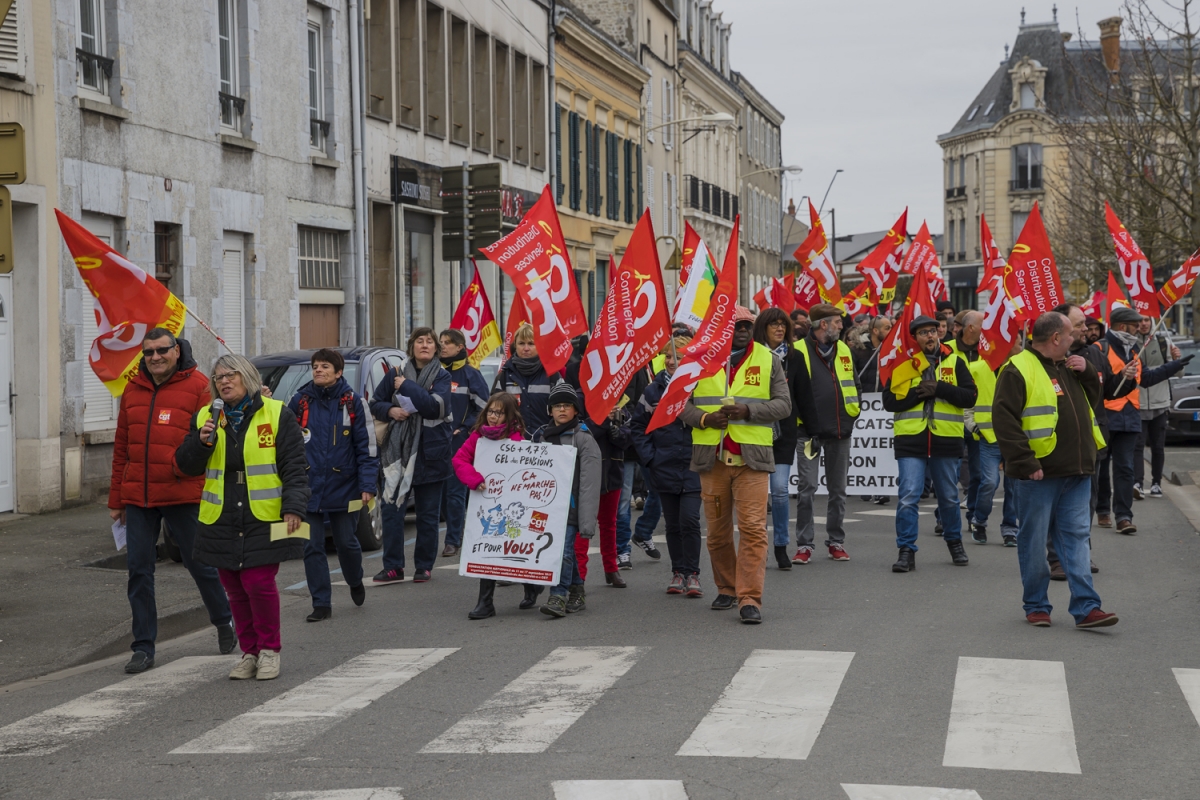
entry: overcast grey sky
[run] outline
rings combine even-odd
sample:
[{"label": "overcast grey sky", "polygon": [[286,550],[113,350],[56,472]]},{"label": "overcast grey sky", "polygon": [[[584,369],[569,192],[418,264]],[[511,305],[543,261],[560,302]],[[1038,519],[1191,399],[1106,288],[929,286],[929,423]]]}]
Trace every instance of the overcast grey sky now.
[{"label": "overcast grey sky", "polygon": [[[842,168],[825,206],[836,208],[838,235],[888,228],[906,205],[909,209],[909,230],[915,233],[924,217],[933,233],[942,233],[943,168],[936,136],[949,130],[1003,60],[1005,44],[1016,40],[1022,7],[1026,7],[1028,24],[1051,21],[1053,0],[926,0],[914,2],[887,0],[714,0],[714,8],[733,24],[730,47],[732,68],[744,74],[785,116],[782,137],[783,163],[803,166],[803,173],[786,184],[783,202],[811,193],[817,206],[836,168]],[[1083,30],[1090,41],[1099,38],[1096,22],[1119,12],[1120,0],[1080,0],[1059,3],[1058,20],[1063,31]]]}]

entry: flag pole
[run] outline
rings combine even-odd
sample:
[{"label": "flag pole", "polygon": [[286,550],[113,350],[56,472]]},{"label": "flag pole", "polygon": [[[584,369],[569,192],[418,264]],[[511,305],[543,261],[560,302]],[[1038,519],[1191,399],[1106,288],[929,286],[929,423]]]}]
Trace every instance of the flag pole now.
[{"label": "flag pole", "polygon": [[[1145,347],[1154,336],[1161,325],[1163,320],[1163,315],[1159,315],[1147,336],[1146,340],[1138,350],[1132,354],[1132,357],[1128,363],[1132,363],[1139,362],[1141,354]],[[1123,374],[1114,392],[1119,392],[1126,380]],[[1167,352],[1166,356],[1170,356],[1170,352]],[[1165,362],[1173,359],[1165,359]]]},{"label": "flag pole", "polygon": [[233,354],[233,352],[222,338],[217,334],[201,319],[189,308],[185,306],[186,313],[206,331],[213,336],[216,340],[229,354]]}]

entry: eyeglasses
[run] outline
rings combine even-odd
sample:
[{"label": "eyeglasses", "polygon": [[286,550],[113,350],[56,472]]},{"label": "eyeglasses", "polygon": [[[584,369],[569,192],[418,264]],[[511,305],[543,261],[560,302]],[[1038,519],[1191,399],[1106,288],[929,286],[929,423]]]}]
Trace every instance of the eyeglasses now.
[{"label": "eyeglasses", "polygon": [[505,416],[505,411],[502,409],[496,409],[490,408],[486,410],[487,417],[501,417]]},{"label": "eyeglasses", "polygon": [[555,411],[561,411],[575,408],[574,404],[568,403],[559,403],[551,406],[551,409]]},{"label": "eyeglasses", "polygon": [[173,344],[172,346],[168,346],[155,348],[149,348],[143,349],[143,356],[148,358],[156,354],[160,356],[165,355],[176,348]]},{"label": "eyeglasses", "polygon": [[228,381],[232,381],[235,377],[240,377],[240,374],[236,372],[228,372],[230,373],[214,374],[213,378],[214,383],[220,383]]},{"label": "eyeglasses", "polygon": [[915,336],[920,337],[927,337],[932,336],[936,337],[938,334],[938,328],[923,328],[925,329],[918,330],[915,334]]},{"label": "eyeglasses", "polygon": [[767,325],[767,327],[775,327],[777,326],[786,328],[789,324],[786,320],[777,320],[770,321]]}]

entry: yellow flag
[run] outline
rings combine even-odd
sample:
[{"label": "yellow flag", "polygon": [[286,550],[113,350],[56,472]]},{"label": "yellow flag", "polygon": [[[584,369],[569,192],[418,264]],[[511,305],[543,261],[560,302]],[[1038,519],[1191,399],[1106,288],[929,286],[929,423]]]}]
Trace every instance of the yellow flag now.
[{"label": "yellow flag", "polygon": [[903,399],[907,395],[910,385],[914,379],[918,379],[929,366],[929,362],[924,352],[919,351],[913,357],[897,365],[890,379],[893,392],[898,399]]}]

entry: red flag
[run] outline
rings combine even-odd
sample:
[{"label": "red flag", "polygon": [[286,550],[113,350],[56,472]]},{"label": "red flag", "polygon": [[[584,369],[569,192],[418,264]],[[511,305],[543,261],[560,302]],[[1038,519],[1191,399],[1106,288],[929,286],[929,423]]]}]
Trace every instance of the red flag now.
[{"label": "red flag", "polygon": [[905,256],[901,271],[912,275],[925,274],[931,295],[935,300],[947,298],[945,283],[939,265],[937,253],[932,237],[928,230],[927,222],[923,222]]},{"label": "red flag", "polygon": [[659,352],[670,336],[670,321],[651,216],[648,212],[641,215],[623,257],[614,271],[611,285],[580,367],[580,380],[589,417],[598,420],[606,418],[617,403],[635,372],[650,362]]},{"label": "red flag", "polygon": [[795,309],[796,305],[794,298],[790,289],[783,281],[778,278],[773,277],[771,280],[772,294],[774,302],[774,306],[779,308],[789,315]]},{"label": "red flag", "polygon": [[88,360],[92,370],[114,396],[120,396],[129,380],[137,373],[142,354],[141,347],[144,335],[153,328],[162,327],[177,335],[184,326],[186,307],[166,287],[104,243],[72,219],[56,209],[60,230],[81,277],[94,299],[94,309],[99,335],[90,345]]},{"label": "red flag", "polygon": [[1188,258],[1162,287],[1156,295],[1161,308],[1164,312],[1182,297],[1190,293],[1195,282],[1200,274],[1200,249]]},{"label": "red flag", "polygon": [[918,263],[918,272],[914,275],[900,318],[880,345],[878,367],[880,381],[885,382],[889,380],[893,372],[900,364],[912,358],[922,350],[909,330],[910,323],[920,315],[934,317],[936,310],[936,302],[930,290],[929,273],[929,259],[923,257]]},{"label": "red flag", "polygon": [[540,198],[529,210],[513,232],[491,245],[483,248],[483,252],[509,276],[530,315],[539,356],[547,373],[552,374],[564,368],[572,352],[571,337],[587,333],[588,328],[559,224],[557,212],[547,184]]},{"label": "red flag", "polygon": [[519,327],[529,321],[529,316],[519,294],[514,294],[507,319],[502,352],[503,361],[507,361],[512,355],[512,342]]},{"label": "red flag", "polygon": [[735,219],[730,241],[716,287],[704,318],[691,343],[680,352],[678,366],[646,429],[647,433],[672,422],[678,417],[699,381],[720,371],[729,359],[734,326],[732,322],[738,293],[738,261],[740,214]]},{"label": "red flag", "polygon": [[872,281],[868,279],[862,281],[843,297],[842,302],[839,306],[852,319],[858,315],[866,313],[872,316],[876,315],[876,305],[874,299]]},{"label": "red flag", "polygon": [[467,288],[451,320],[450,327],[463,332],[468,353],[468,361],[472,367],[478,367],[482,360],[503,344],[495,318],[477,267],[472,258],[472,263],[475,268],[473,280]]},{"label": "red flag", "polygon": [[1106,293],[1097,291],[1086,304],[1080,307],[1085,316],[1094,319],[1103,319],[1103,310],[1106,299]]},{"label": "red flag", "polygon": [[1121,274],[1133,304],[1132,308],[1142,315],[1158,318],[1160,314],[1159,306],[1156,300],[1152,270],[1143,252],[1107,202],[1105,208],[1106,222],[1112,237]]},{"label": "red flag", "polygon": [[830,255],[828,240],[818,214],[810,199],[809,203],[811,227],[809,233],[793,255],[803,270],[811,275],[816,282],[822,303],[836,304],[841,300],[840,280]]},{"label": "red flag", "polygon": [[871,282],[872,295],[877,298],[884,298],[887,288],[892,289],[892,294],[885,297],[889,303],[894,292],[895,284],[903,257],[903,251],[907,238],[907,207],[894,225],[872,251],[857,265],[856,270]]},{"label": "red flag", "polygon": [[816,282],[808,272],[800,272],[798,276],[793,274],[786,277],[785,282],[792,290],[795,306],[807,310],[821,302]]},{"label": "red flag", "polygon": [[1060,284],[1059,275],[1036,200],[1008,260],[1008,275],[1007,292],[1011,294],[1014,285],[1022,299],[1022,304],[1018,306],[1019,322],[1031,321],[1066,301]]},{"label": "red flag", "polygon": [[1111,271],[1109,271],[1106,298],[1104,309],[1105,312],[1103,318],[1107,325],[1110,321],[1112,310],[1118,307],[1130,308],[1131,306],[1127,298],[1123,289]]},{"label": "red flag", "polygon": [[772,284],[768,283],[763,286],[752,298],[755,303],[758,307],[760,311],[764,311],[768,308],[772,307],[773,303],[773,288]]},{"label": "red flag", "polygon": [[994,239],[985,219],[981,218],[981,247],[985,273],[979,292],[990,291],[989,299],[984,311],[984,322],[981,329],[978,352],[992,370],[996,370],[1007,358],[1015,342],[1020,326],[1020,310],[1023,306],[1023,301],[1011,278],[1011,272]]}]

